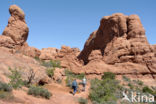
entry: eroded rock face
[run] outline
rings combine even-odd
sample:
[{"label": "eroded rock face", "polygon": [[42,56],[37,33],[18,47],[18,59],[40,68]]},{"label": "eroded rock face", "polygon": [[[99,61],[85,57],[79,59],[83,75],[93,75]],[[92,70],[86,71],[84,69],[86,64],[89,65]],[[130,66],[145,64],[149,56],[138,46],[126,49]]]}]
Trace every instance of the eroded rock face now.
[{"label": "eroded rock face", "polygon": [[145,31],[138,16],[136,15],[125,16],[125,15],[118,13],[119,14],[114,14],[111,16],[106,16],[102,18],[100,24],[99,29],[91,34],[89,38],[86,42],[84,48],[78,57],[78,58],[83,60],[85,65],[86,64],[89,62],[89,57],[92,51],[95,50],[100,50],[103,57],[103,60],[108,64],[112,64],[126,62],[130,62],[128,61],[140,63],[143,62],[144,58],[144,54],[145,56],[149,56],[153,55],[153,49],[149,44],[147,41],[145,34]]},{"label": "eroded rock face", "polygon": [[40,59],[45,60],[55,60],[55,56],[57,56],[59,50],[55,48],[43,48],[41,51],[41,55],[39,57]]},{"label": "eroded rock face", "polygon": [[37,49],[33,47],[29,47],[27,43],[26,42],[28,37],[29,29],[27,26],[26,22],[25,21],[25,15],[22,9],[21,10],[18,6],[14,5],[11,5],[9,9],[9,10],[11,17],[9,19],[7,27],[5,29],[0,37],[0,47],[4,47],[10,49],[8,50],[12,50],[13,54],[14,52],[17,53],[17,52],[32,57],[39,57],[40,55],[40,50]]},{"label": "eroded rock face", "polygon": [[[149,44],[145,35],[145,31],[138,16],[136,15],[125,16],[125,15],[118,13],[116,14],[111,15],[113,16],[106,16],[102,18],[98,30],[94,31],[90,36],[86,42],[83,49],[78,56],[77,56],[79,60],[82,60],[84,65],[83,65],[76,69],[80,71],[84,70],[86,74],[90,76],[95,75],[102,75],[104,71],[105,72],[112,72],[118,75],[118,76],[127,75],[131,78],[135,77],[139,79],[139,78],[149,84],[155,84],[156,74],[156,47],[155,45],[151,45]],[[146,80],[146,76],[149,76],[149,79]]]},{"label": "eroded rock face", "polygon": [[26,42],[24,44],[17,49],[16,50],[23,54],[27,56],[34,57],[39,57],[41,53],[40,50],[34,47],[30,47]]},{"label": "eroded rock face", "polygon": [[0,47],[4,47],[11,48],[15,47],[16,43],[9,37],[1,35],[0,38]]},{"label": "eroded rock face", "polygon": [[16,5],[12,5],[11,7],[10,5],[9,11],[11,15],[10,20],[9,18],[8,24],[4,31],[3,31],[2,35],[10,37],[17,45],[23,45],[24,41],[25,43],[28,37],[28,34],[29,30],[25,21],[25,15],[23,11],[17,6]]},{"label": "eroded rock face", "polygon": [[9,49],[3,48],[0,47],[0,81],[7,82],[8,84],[9,80],[8,75],[10,74],[9,67],[13,69],[18,68],[16,69],[20,69],[19,70],[22,75],[22,77],[24,80],[28,80],[28,76],[29,78],[31,73],[32,75],[31,69],[35,74],[34,83],[36,83],[41,79],[47,76],[48,77],[45,71],[46,68],[42,66],[34,59],[25,55],[21,54],[12,54],[7,50]]},{"label": "eroded rock face", "polygon": [[61,65],[63,68],[67,68],[72,70],[72,68],[75,72],[76,70],[79,71],[77,69],[82,65],[80,64],[78,59],[77,58],[77,57],[80,52],[81,51],[77,48],[71,48],[67,46],[62,46],[59,52],[58,53],[57,57],[56,55],[56,60],[61,60]]}]

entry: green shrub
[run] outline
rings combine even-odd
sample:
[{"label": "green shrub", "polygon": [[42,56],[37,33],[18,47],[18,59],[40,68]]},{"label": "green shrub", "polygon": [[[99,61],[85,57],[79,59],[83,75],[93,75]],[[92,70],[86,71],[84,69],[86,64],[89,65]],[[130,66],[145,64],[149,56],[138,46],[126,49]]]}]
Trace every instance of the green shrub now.
[{"label": "green shrub", "polygon": [[142,91],[145,93],[148,93],[153,94],[154,91],[147,86],[143,87]]},{"label": "green shrub", "polygon": [[137,84],[141,86],[143,85],[143,82],[139,80],[137,80]]},{"label": "green shrub", "polygon": [[85,74],[84,73],[78,74],[76,74],[71,71],[67,69],[65,71],[65,75],[71,78],[81,79],[82,80],[84,78]]},{"label": "green shrub", "polygon": [[59,84],[61,84],[62,83],[62,79],[58,79],[55,81]]},{"label": "green shrub", "polygon": [[107,79],[107,78],[111,79],[115,79],[115,74],[111,72],[104,72],[104,76],[103,74],[102,79]]},{"label": "green shrub", "polygon": [[13,96],[11,92],[12,91],[12,87],[8,84],[1,82],[0,83],[0,99],[2,99],[9,100],[13,98]]},{"label": "green shrub", "polygon": [[45,67],[49,68],[53,67],[54,69],[56,67],[61,68],[61,66],[60,61],[54,60],[50,60],[52,61],[42,61],[41,65],[45,66]]},{"label": "green shrub", "polygon": [[124,81],[129,82],[131,81],[128,77],[124,76],[122,77]]},{"label": "green shrub", "polygon": [[21,72],[20,74],[19,70],[15,69],[17,68],[13,69],[9,68],[10,72],[11,70],[11,75],[9,75],[10,81],[10,83],[9,83],[13,88],[18,89],[16,88],[21,88],[24,84],[22,79],[21,76]]},{"label": "green shrub", "polygon": [[68,87],[72,87],[72,84],[73,78],[70,78],[68,75],[65,81],[66,83],[67,88]]},{"label": "green shrub", "polygon": [[52,78],[53,77],[55,68],[48,68],[46,72],[48,76]]},{"label": "green shrub", "polygon": [[11,92],[12,90],[12,89],[11,85],[1,82],[0,83],[0,91],[2,91]]},{"label": "green shrub", "polygon": [[130,89],[134,89],[134,86],[130,83],[128,83],[128,85]]},{"label": "green shrub", "polygon": [[34,59],[39,62],[41,61],[39,57],[35,56]]},{"label": "green shrub", "polygon": [[91,81],[91,89],[89,94],[89,98],[90,98],[92,102],[97,102],[99,104],[104,104],[102,103],[112,101],[116,102],[117,100],[117,96],[118,92],[116,91],[118,91],[120,87],[119,88],[119,83],[118,81],[113,79],[114,77],[113,78],[107,77],[108,78],[104,77],[107,78],[102,80],[95,79]]},{"label": "green shrub", "polygon": [[81,97],[81,98],[78,99],[79,104],[88,104],[88,100]]},{"label": "green shrub", "polygon": [[14,98],[13,94],[10,92],[5,92],[7,91],[0,90],[0,99],[11,100]]},{"label": "green shrub", "polygon": [[55,67],[61,68],[61,62],[57,60],[51,60],[52,65],[55,69]]},{"label": "green shrub", "polygon": [[51,99],[50,98],[52,95],[48,90],[41,87],[35,86],[31,86],[28,91],[28,94],[31,95],[35,96],[39,96],[43,97],[47,99]]}]

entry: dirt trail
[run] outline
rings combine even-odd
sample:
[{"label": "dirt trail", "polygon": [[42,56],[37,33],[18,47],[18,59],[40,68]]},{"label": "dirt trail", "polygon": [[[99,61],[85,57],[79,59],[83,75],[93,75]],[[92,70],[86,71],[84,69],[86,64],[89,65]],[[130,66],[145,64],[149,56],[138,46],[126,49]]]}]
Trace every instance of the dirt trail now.
[{"label": "dirt trail", "polygon": [[85,92],[79,91],[81,92],[77,92],[73,97],[72,93],[69,92],[73,91],[71,89],[60,84],[53,83],[48,85],[45,87],[49,89],[49,92],[50,90],[53,94],[53,96],[50,100],[54,102],[56,104],[78,104],[78,98],[80,97],[87,98],[89,93],[89,85],[86,86],[86,90]]},{"label": "dirt trail", "polygon": [[[15,99],[14,97],[13,101],[0,100],[0,104],[79,104],[78,101],[78,100],[81,96],[83,98],[87,98],[89,93],[89,85],[86,86],[86,91],[84,92],[81,91],[76,93],[74,96],[70,93],[73,90],[69,88],[64,85],[55,83],[52,83],[45,86],[45,88],[47,88],[53,95],[49,100],[39,97],[38,98],[30,95],[29,96],[26,92],[28,91],[20,90],[15,90],[13,91]],[[81,85],[78,86],[81,88]],[[89,102],[88,104],[90,104]]]}]

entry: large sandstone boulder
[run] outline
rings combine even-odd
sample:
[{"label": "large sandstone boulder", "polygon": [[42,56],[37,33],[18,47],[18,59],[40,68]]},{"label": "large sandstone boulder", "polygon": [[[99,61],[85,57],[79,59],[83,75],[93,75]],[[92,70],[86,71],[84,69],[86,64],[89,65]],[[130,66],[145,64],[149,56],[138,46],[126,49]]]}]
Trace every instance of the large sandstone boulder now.
[{"label": "large sandstone boulder", "polygon": [[12,5],[11,7],[10,5],[9,11],[11,15],[10,19],[9,19],[7,27],[5,29],[2,34],[3,35],[11,38],[16,44],[21,45],[25,42],[26,42],[28,35],[29,30],[25,21],[25,15],[23,11],[17,6],[16,5]]},{"label": "large sandstone boulder", "polygon": [[41,53],[40,50],[34,47],[30,47],[26,42],[21,46],[16,49],[16,50],[23,54],[27,56],[34,57],[39,57]]},{"label": "large sandstone boulder", "polygon": [[77,59],[78,54],[79,56],[80,50],[77,48],[71,48],[67,46],[62,46],[59,52],[58,53],[57,57],[56,55],[56,60],[60,60],[61,61],[61,65],[63,68],[67,68],[73,70],[73,71],[77,71],[77,72],[80,70],[76,70],[82,65],[78,62],[80,61]]},{"label": "large sandstone boulder", "polygon": [[27,43],[26,42],[26,41],[28,37],[29,30],[25,21],[25,15],[23,11],[19,7],[15,5],[11,5],[9,9],[9,11],[11,15],[11,17],[9,19],[7,27],[5,29],[0,37],[0,47],[4,47],[10,49],[8,50],[12,50],[13,53],[21,53],[28,56],[33,57],[39,57],[40,55],[40,50],[37,49],[33,47],[29,47]]},{"label": "large sandstone boulder", "polygon": [[57,56],[59,50],[55,48],[43,48],[41,51],[41,55],[39,57],[40,59],[45,60],[55,60],[55,56]]},{"label": "large sandstone boulder", "polygon": [[147,41],[145,34],[145,31],[142,25],[138,16],[136,15],[124,16],[126,15],[121,14],[117,13],[119,14],[114,14],[111,16],[107,16],[103,17],[100,23],[99,29],[91,34],[89,38],[86,42],[84,48],[80,54],[78,58],[83,60],[85,65],[86,64],[89,62],[89,57],[92,51],[95,50],[100,50],[103,57],[103,61],[104,59],[105,63],[112,64],[130,61],[135,62],[141,63],[144,59],[144,54],[145,56],[152,55],[153,53],[153,49],[149,44]]},{"label": "large sandstone boulder", "polygon": [[[101,75],[105,72],[112,72],[119,76],[125,75],[131,78],[132,79],[139,79],[150,85],[155,85],[156,75],[156,47],[155,45],[151,45],[149,44],[145,35],[145,31],[138,16],[134,15],[126,16],[120,13],[116,13],[118,14],[114,14],[111,16],[106,16],[102,18],[98,30],[94,31],[90,36],[86,42],[83,49],[78,56],[77,56],[80,61],[79,62],[84,61],[83,62],[83,65],[78,67],[77,66],[73,64],[74,65],[71,70],[74,70],[74,72],[78,73],[85,72],[88,76]],[[74,62],[78,62],[78,61],[72,61]]]}]

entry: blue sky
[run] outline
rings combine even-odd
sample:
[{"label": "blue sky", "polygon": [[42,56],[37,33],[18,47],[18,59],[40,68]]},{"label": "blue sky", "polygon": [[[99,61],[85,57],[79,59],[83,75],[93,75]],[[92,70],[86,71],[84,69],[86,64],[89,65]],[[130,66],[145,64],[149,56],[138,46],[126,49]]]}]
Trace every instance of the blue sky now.
[{"label": "blue sky", "polygon": [[83,48],[85,42],[89,36],[91,32],[95,31],[99,27],[100,19],[104,16],[111,15],[114,13],[124,13],[125,15],[138,14],[141,19],[143,25],[146,31],[146,35],[150,44],[155,44],[156,42],[156,0],[0,0],[0,33],[1,35],[7,23],[10,16],[8,9],[11,4],[15,4],[21,7],[24,11],[26,15],[26,21],[28,25],[29,29],[29,35],[28,40],[27,40],[29,45],[41,49],[41,48],[54,47],[59,48],[63,45],[69,46],[72,47],[77,47],[81,49]]}]

